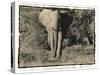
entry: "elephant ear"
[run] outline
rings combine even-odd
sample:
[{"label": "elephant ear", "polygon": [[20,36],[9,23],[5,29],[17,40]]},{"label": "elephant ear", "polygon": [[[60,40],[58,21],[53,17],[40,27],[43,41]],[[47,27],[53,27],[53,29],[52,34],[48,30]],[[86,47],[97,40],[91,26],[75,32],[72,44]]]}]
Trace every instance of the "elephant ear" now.
[{"label": "elephant ear", "polygon": [[63,33],[65,33],[66,34],[68,29],[71,24],[73,20],[73,16],[72,16],[67,13],[62,14],[61,12],[59,22],[60,25],[59,25],[62,29]]},{"label": "elephant ear", "polygon": [[48,25],[49,25],[50,21],[50,16],[52,11],[49,9],[43,9],[40,14],[39,16],[39,20],[41,24],[45,27]]}]

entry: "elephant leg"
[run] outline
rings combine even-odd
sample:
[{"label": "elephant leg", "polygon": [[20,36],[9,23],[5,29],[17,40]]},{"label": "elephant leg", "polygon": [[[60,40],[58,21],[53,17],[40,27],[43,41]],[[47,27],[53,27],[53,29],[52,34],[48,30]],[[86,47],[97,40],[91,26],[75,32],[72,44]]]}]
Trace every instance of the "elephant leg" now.
[{"label": "elephant leg", "polygon": [[62,41],[62,32],[60,30],[58,33],[58,42],[56,56],[57,54],[56,58],[60,58],[61,54]]},{"label": "elephant leg", "polygon": [[49,37],[50,43],[51,52],[51,56],[49,57],[54,58],[55,57],[55,53],[54,46],[54,35],[53,31],[48,32],[50,33]]},{"label": "elephant leg", "polygon": [[50,32],[48,30],[48,44],[50,47],[51,49],[50,42]]},{"label": "elephant leg", "polygon": [[53,41],[54,39],[54,57],[56,57],[57,46],[58,40],[58,32],[53,30],[53,34],[54,38]]}]

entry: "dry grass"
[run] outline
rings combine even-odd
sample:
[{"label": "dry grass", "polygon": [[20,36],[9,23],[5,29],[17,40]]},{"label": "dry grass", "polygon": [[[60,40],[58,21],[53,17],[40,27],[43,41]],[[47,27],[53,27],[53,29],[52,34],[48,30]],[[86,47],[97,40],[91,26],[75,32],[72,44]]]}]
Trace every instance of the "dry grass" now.
[{"label": "dry grass", "polygon": [[71,47],[67,47],[62,50],[62,55],[60,59],[51,61],[49,60],[50,58],[49,57],[50,51],[46,50],[33,50],[28,53],[29,52],[24,53],[26,52],[21,53],[20,56],[20,60],[19,67],[30,67],[41,66],[45,66],[60,65],[78,65],[76,64],[80,65],[84,65],[93,64],[95,63],[95,49],[92,47],[84,47],[82,46],[77,48]]}]

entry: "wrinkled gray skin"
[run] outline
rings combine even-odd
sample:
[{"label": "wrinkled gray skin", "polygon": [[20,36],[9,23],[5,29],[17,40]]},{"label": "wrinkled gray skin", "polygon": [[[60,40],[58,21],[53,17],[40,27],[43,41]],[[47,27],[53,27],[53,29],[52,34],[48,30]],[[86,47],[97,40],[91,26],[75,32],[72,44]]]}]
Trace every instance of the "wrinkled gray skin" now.
[{"label": "wrinkled gray skin", "polygon": [[58,12],[58,10],[44,9],[43,9],[40,14],[39,17],[39,19],[41,23],[44,27],[46,27],[48,34],[48,44],[50,45],[51,51],[51,56],[50,54],[51,58],[55,59],[53,58],[56,58],[58,59],[60,57],[61,53],[62,39],[62,31],[59,31],[58,26],[59,10]]}]

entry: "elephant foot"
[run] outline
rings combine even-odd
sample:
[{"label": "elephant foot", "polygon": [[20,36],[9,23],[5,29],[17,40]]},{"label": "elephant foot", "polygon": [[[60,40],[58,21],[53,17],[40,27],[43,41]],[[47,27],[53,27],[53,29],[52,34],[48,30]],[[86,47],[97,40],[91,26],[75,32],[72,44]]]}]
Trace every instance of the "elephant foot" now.
[{"label": "elephant foot", "polygon": [[61,58],[60,54],[59,56],[56,56],[56,59],[60,59]]},{"label": "elephant foot", "polygon": [[50,58],[47,60],[52,62],[53,61],[57,61],[61,58],[60,57],[56,57],[54,58]]},{"label": "elephant foot", "polygon": [[60,59],[61,57],[61,53],[59,51],[56,55],[56,59]]},{"label": "elephant foot", "polygon": [[51,52],[48,58],[48,59],[52,61],[55,60],[56,60],[56,54]]},{"label": "elephant foot", "polygon": [[50,58],[47,60],[52,61],[56,61],[58,59],[56,58]]},{"label": "elephant foot", "polygon": [[54,57],[56,58],[51,58],[48,60],[52,62],[53,61],[54,62],[55,60],[55,62],[60,60],[60,57]]},{"label": "elephant foot", "polygon": [[54,51],[53,50],[50,54],[51,57],[54,58],[56,57],[56,52]]}]

